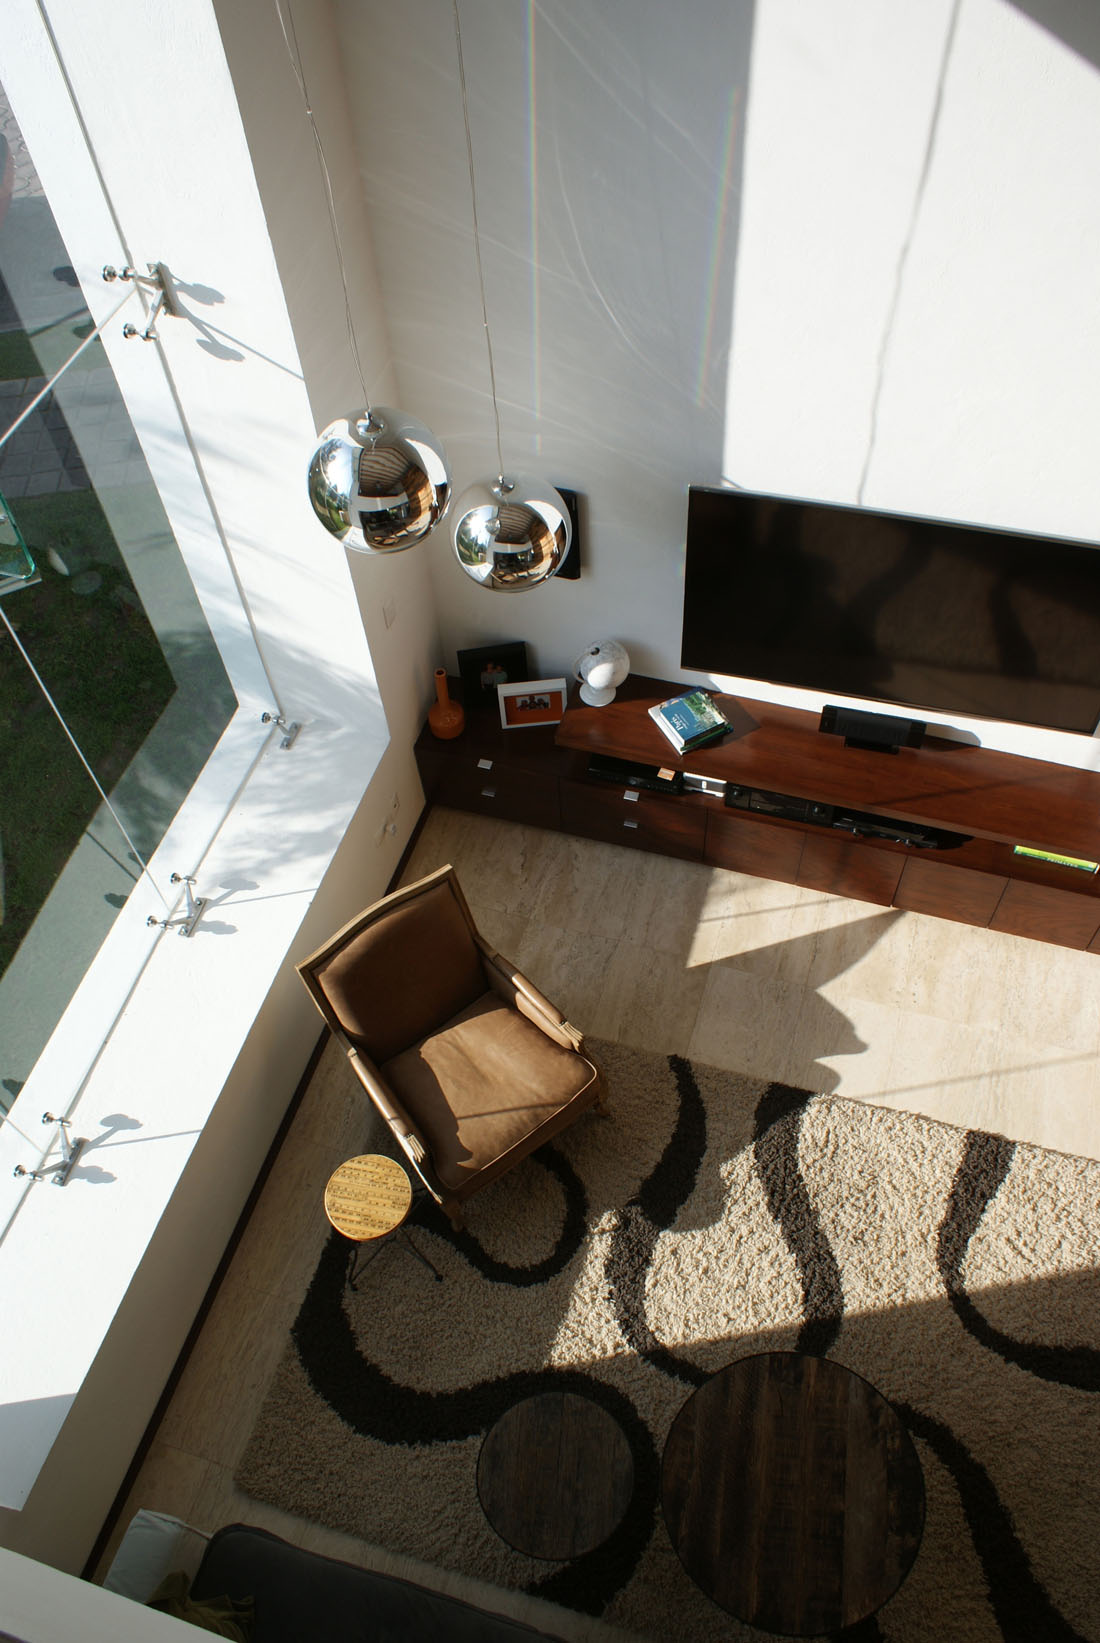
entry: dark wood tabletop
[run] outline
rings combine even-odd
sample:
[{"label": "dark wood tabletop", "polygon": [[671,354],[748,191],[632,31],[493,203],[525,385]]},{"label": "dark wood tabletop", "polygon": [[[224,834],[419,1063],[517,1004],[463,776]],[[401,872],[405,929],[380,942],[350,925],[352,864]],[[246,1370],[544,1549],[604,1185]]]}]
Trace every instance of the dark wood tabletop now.
[{"label": "dark wood tabletop", "polygon": [[483,1511],[495,1530],[516,1550],[542,1559],[565,1560],[577,1557],[601,1544],[621,1522],[633,1490],[633,1461],[626,1437],[615,1419],[592,1399],[570,1392],[551,1392],[524,1399],[505,1412],[486,1435],[478,1460],[477,1485]]},{"label": "dark wood tabletop", "polygon": [[1100,772],[1043,761],[929,735],[921,749],[903,749],[895,757],[844,746],[843,738],[819,733],[819,714],[764,701],[712,693],[732,725],[728,735],[687,755],[679,755],[648,715],[648,707],[691,687],[632,674],[605,708],[586,707],[575,693],[556,735],[557,745],[590,754],[598,752],[800,797],[859,807],[904,820],[921,821],[1013,843],[1028,843],[1100,859]]},{"label": "dark wood tabletop", "polygon": [[669,1534],[687,1572],[717,1603],[748,1624],[791,1636],[811,1636],[851,1625],[874,1613],[900,1586],[916,1557],[924,1522],[924,1483],[914,1446],[896,1411],[866,1380],[834,1361],[786,1351],[744,1358],[722,1369],[689,1397],[670,1429],[662,1463],[662,1503]]}]

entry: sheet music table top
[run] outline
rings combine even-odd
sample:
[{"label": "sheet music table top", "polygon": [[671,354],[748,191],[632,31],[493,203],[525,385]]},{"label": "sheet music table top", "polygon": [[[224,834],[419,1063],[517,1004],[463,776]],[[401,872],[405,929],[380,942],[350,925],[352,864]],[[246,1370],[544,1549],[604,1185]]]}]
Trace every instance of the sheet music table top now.
[{"label": "sheet music table top", "polygon": [[324,1208],[330,1223],[344,1236],[357,1242],[383,1238],[395,1232],[404,1222],[412,1202],[412,1185],[407,1172],[398,1161],[384,1155],[366,1154],[346,1160],[330,1177],[324,1192]]}]

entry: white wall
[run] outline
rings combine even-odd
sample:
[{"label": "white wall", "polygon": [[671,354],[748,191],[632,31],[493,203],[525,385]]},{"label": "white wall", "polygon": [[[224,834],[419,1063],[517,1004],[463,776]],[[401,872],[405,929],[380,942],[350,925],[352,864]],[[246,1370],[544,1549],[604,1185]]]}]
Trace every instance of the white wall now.
[{"label": "white wall", "polygon": [[[333,189],[341,250],[338,255],[326,204],[323,177],[305,107],[282,30],[273,21],[272,0],[214,0],[218,20],[312,412],[315,431],[361,403],[362,391],[348,338],[340,257],[348,280],[354,328],[371,402],[400,403],[376,262],[376,244],[365,208],[351,126],[351,109],[361,101],[360,89],[350,70],[328,0],[282,0],[290,21]],[[431,543],[391,555],[346,554],[357,602],[355,617],[363,623],[391,739],[370,800],[369,831],[372,840],[395,792],[401,796],[399,838],[403,844],[423,802],[411,748],[433,696],[433,670],[443,659],[430,567],[433,548]],[[316,553],[325,547],[323,530],[311,520],[303,539]],[[391,871],[397,859],[391,837],[384,848]],[[294,452],[303,473],[309,450]]]},{"label": "white wall", "polygon": [[[583,493],[588,541],[582,580],[509,596],[485,592],[459,571],[444,530],[430,544],[448,659],[458,647],[498,638],[527,638],[539,674],[563,672],[587,640],[609,633],[627,640],[639,671],[671,667],[670,604],[677,605],[687,482],[719,480],[751,7],[696,0],[687,10],[635,0],[526,6],[469,0],[460,8],[505,466],[526,467]],[[410,0],[400,7],[350,0],[337,6],[359,152],[403,402],[433,425],[453,457],[457,490],[497,468],[486,353],[473,249],[471,207],[452,9],[449,0]],[[528,118],[530,85],[538,112],[533,130]]]},{"label": "white wall", "polygon": [[[447,649],[497,636],[532,639],[540,672],[563,671],[587,640],[608,633],[626,642],[637,670],[677,678],[686,485],[719,483],[1095,540],[1100,530],[1100,473],[1094,460],[1100,319],[1092,288],[1100,234],[1100,13],[1043,0],[838,0],[826,7],[784,0],[668,7],[659,0],[551,0],[520,8],[504,0],[465,0],[461,6],[491,328],[497,358],[506,461],[529,462],[588,498],[584,579],[502,599],[466,583],[441,540],[431,551]],[[472,238],[450,0],[412,0],[400,8],[340,0],[339,20],[350,81],[360,90],[352,109],[402,396],[445,437],[464,479],[495,466]],[[955,720],[988,743],[1076,763],[1100,757],[1089,739]],[[813,707],[822,697],[772,692]]]}]

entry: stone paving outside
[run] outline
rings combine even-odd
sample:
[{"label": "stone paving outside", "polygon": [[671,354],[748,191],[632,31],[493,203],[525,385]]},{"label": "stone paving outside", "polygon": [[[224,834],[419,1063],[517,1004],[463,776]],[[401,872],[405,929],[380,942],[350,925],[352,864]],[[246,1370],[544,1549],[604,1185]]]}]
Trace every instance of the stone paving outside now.
[{"label": "stone paving outside", "polygon": [[[62,393],[51,394],[0,451],[0,491],[9,501],[90,487],[93,476],[97,489],[143,483],[149,478],[141,450],[109,367],[82,370],[77,365],[63,381],[64,409],[57,402]],[[0,381],[0,431],[10,428],[46,383],[44,377]]]}]

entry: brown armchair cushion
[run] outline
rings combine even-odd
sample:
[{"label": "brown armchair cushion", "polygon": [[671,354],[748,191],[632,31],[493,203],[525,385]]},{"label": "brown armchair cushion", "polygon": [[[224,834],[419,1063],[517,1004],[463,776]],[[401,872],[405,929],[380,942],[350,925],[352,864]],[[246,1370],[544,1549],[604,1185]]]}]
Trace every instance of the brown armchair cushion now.
[{"label": "brown armchair cushion", "polygon": [[457,1015],[484,992],[486,984],[480,953],[448,881],[444,881],[424,894],[392,909],[383,920],[371,924],[315,970],[316,977],[349,1040],[379,1065],[416,1043],[432,1026]]},{"label": "brown armchair cushion", "polygon": [[438,1176],[446,1189],[460,1193],[474,1177],[501,1173],[509,1167],[514,1149],[525,1154],[568,1122],[565,1112],[579,1096],[588,1094],[599,1075],[591,1062],[556,1043],[492,991],[486,992],[427,1038],[387,1061],[380,1069],[387,1083],[412,1115],[427,1143]]}]

